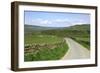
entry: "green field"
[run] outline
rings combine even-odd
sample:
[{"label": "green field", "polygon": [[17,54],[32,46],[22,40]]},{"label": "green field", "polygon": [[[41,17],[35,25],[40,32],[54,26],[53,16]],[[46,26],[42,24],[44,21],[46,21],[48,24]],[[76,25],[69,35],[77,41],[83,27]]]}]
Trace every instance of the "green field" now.
[{"label": "green field", "polygon": [[24,57],[25,55],[24,60],[27,61],[33,61],[48,60],[57,60],[63,57],[66,52],[67,52],[68,48],[68,46],[63,38],[55,36],[45,35],[29,35],[25,36],[25,53]]},{"label": "green field", "polygon": [[25,38],[25,44],[41,44],[45,43],[50,44],[58,43],[62,42],[63,38],[55,36],[49,35],[26,35]]}]

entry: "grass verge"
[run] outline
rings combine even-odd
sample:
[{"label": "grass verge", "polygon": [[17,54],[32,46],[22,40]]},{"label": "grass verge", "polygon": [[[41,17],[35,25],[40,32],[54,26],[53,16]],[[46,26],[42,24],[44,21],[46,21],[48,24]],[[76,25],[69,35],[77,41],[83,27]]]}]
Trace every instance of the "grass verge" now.
[{"label": "grass verge", "polygon": [[83,38],[77,37],[78,38],[75,37],[73,38],[72,39],[76,41],[82,45],[87,49],[90,50],[90,42],[89,38],[85,38],[81,37]]}]

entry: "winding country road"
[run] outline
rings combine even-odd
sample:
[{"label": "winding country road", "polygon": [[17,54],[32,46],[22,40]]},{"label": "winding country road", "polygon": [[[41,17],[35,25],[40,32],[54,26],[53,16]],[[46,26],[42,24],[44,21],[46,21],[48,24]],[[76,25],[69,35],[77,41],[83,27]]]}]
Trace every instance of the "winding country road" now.
[{"label": "winding country road", "polygon": [[72,39],[70,38],[65,38],[67,45],[68,43],[69,49],[68,51],[62,59],[62,60],[73,59],[85,59],[90,58],[90,51],[88,50],[84,47]]}]

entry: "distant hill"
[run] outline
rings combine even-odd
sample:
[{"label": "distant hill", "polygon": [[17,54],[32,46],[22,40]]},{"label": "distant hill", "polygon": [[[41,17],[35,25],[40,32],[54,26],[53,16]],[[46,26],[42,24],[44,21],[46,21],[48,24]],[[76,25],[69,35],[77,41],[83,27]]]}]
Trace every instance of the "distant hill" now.
[{"label": "distant hill", "polygon": [[90,30],[90,24],[81,24],[83,25],[77,25],[71,26],[67,29],[76,30]]},{"label": "distant hill", "polygon": [[77,25],[66,27],[46,27],[33,25],[26,25],[28,24],[24,25],[24,32],[27,33],[34,32],[34,33],[43,31],[41,32],[47,32],[45,33],[52,32],[50,33],[55,32],[56,34],[56,32],[60,33],[58,32],[62,32],[75,31],[90,31],[90,24],[87,24]]},{"label": "distant hill", "polygon": [[48,30],[59,29],[63,29],[63,27],[46,27],[33,25],[26,25],[28,24],[24,25],[24,31],[27,32],[40,31]]}]

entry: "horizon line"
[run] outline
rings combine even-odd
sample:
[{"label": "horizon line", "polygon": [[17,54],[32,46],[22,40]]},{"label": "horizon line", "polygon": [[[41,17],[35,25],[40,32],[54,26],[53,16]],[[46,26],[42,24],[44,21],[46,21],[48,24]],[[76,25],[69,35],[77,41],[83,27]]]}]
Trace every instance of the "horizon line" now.
[{"label": "horizon line", "polygon": [[[43,27],[49,27],[53,28],[53,26],[43,26],[37,25],[27,24],[23,24],[26,25],[36,26]],[[79,25],[91,25],[89,24],[74,24],[76,25],[65,26],[66,27],[69,27]],[[55,26],[57,29],[57,27],[59,28],[63,28],[65,27],[64,26]]]}]

